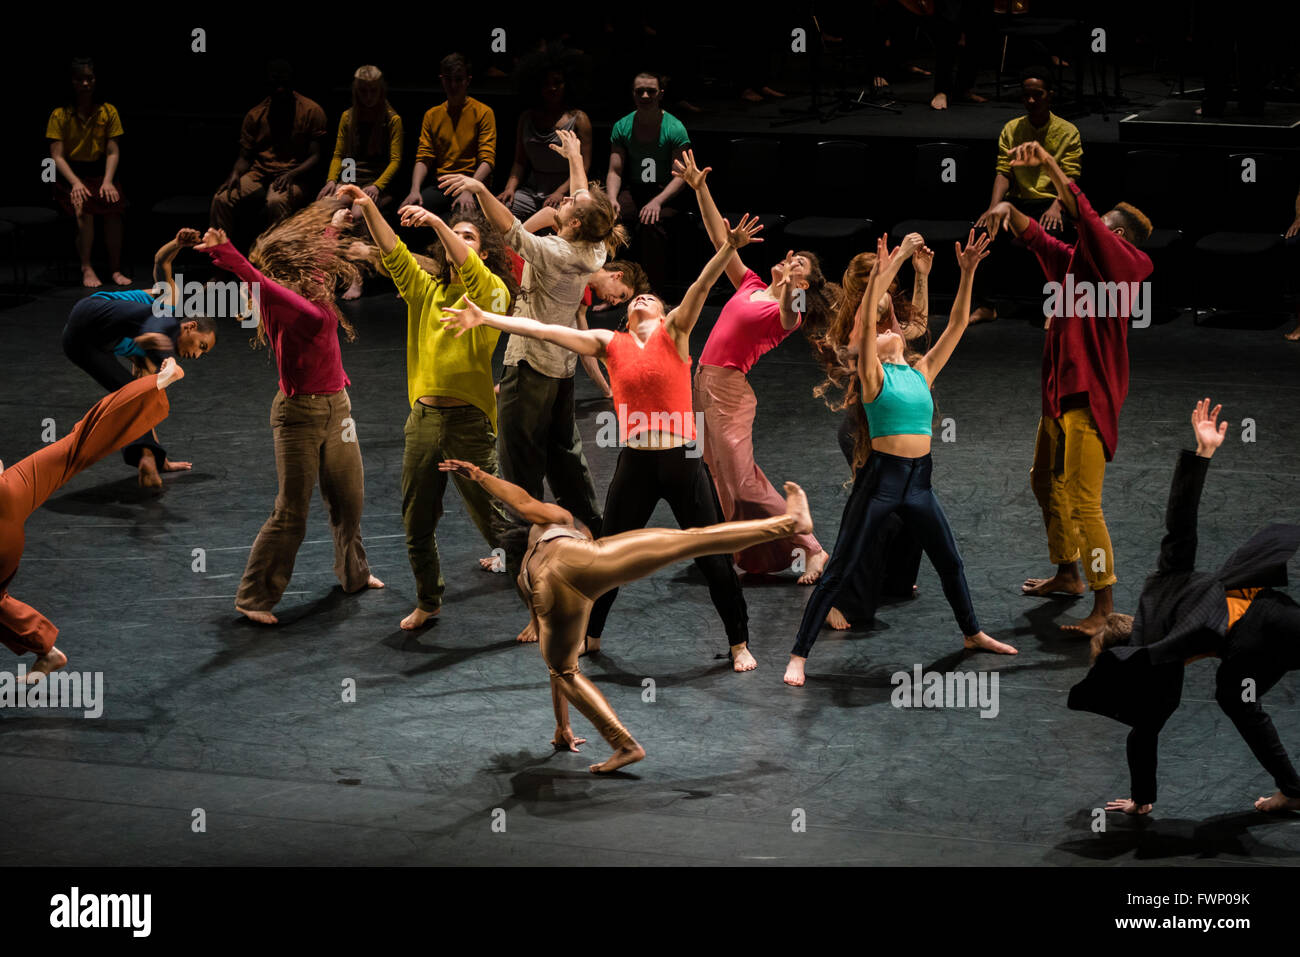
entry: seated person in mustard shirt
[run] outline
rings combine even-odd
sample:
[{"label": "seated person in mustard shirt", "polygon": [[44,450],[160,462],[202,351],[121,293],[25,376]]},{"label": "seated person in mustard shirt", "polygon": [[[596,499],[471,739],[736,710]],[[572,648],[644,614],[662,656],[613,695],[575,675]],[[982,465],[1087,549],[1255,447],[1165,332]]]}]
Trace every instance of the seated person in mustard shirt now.
[{"label": "seated person in mustard shirt", "polygon": [[59,177],[55,185],[56,198],[65,212],[76,217],[78,229],[76,243],[84,287],[95,288],[103,285],[91,265],[96,216],[102,216],[111,277],[116,286],[129,286],[132,280],[120,271],[123,236],[122,216],[126,202],[115,182],[120,160],[119,139],[123,134],[120,118],[112,104],[94,102],[95,75],[93,63],[90,59],[76,59],[71,64],[72,98],[67,105],[56,108],[49,118],[46,135]]},{"label": "seated person in mustard shirt", "polygon": [[468,95],[471,72],[468,59],[460,53],[451,53],[440,64],[440,77],[447,100],[427,111],[423,118],[410,189],[402,205],[418,205],[440,214],[452,206],[463,213],[476,207],[473,196],[465,191],[453,199],[443,194],[437,185],[438,177],[461,173],[487,184],[495,164],[497,136],[494,113],[490,108]]},{"label": "seated person in mustard shirt", "polygon": [[236,216],[248,209],[265,210],[271,225],[278,223],[307,202],[308,195],[302,184],[307,174],[319,164],[320,140],[327,133],[325,112],[316,102],[295,92],[291,85],[292,67],[284,60],[275,60],[267,67],[271,94],[248,112],[243,122],[240,138],[240,153],[230,174],[214,195],[210,216],[212,227],[227,232],[233,232]]}]

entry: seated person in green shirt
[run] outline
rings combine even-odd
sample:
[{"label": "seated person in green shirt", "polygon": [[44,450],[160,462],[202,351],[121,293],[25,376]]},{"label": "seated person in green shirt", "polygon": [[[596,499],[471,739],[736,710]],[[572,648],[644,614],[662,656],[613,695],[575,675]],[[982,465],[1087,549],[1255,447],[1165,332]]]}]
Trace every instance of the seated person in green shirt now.
[{"label": "seated person in green shirt", "polygon": [[[1010,166],[1010,157],[1015,148],[1026,142],[1039,142],[1053,157],[1066,176],[1077,180],[1081,173],[1082,148],[1079,131],[1075,125],[1051,112],[1053,89],[1050,71],[1044,68],[1029,68],[1022,73],[1022,99],[1027,111],[1026,115],[1007,122],[999,135],[999,150],[991,200],[988,208],[976,222],[976,228],[987,228],[990,214],[1000,202],[1009,201],[1027,215],[1037,219],[1042,228],[1059,237],[1064,229],[1061,203],[1043,166]],[[998,318],[996,309],[986,297],[978,297],[970,321],[974,323]]]},{"label": "seated person in green shirt", "polygon": [[[432,226],[439,242],[429,249],[435,268],[433,274],[423,268],[385,220],[370,197],[356,185],[340,185],[335,196],[358,206],[382,255],[382,264],[408,306],[407,364],[408,396],[412,408],[406,423],[402,475],[403,514],[409,559],[417,584],[417,607],[399,623],[405,631],[420,628],[439,612],[444,591],[435,536],[448,476],[437,465],[447,457],[470,461],[491,475],[498,475],[496,448],[497,406],[491,361],[500,333],[482,328],[460,337],[441,322],[444,309],[468,299],[482,308],[508,310],[520,292],[505,252],[504,238],[476,209],[453,214],[450,226],[434,213],[412,204],[398,210],[402,226]],[[490,548],[497,548],[505,517],[501,507],[476,483],[455,474],[452,478],[474,523]]]},{"label": "seated person in green shirt", "polygon": [[621,222],[632,236],[632,257],[642,264],[652,285],[666,280],[669,232],[678,212],[674,205],[683,188],[681,180],[672,177],[673,161],[680,160],[691,144],[686,128],[676,117],[662,109],[663,83],[656,73],[640,73],[634,79],[633,96],[636,109],[616,122],[611,131],[611,154],[606,180],[606,191]]}]

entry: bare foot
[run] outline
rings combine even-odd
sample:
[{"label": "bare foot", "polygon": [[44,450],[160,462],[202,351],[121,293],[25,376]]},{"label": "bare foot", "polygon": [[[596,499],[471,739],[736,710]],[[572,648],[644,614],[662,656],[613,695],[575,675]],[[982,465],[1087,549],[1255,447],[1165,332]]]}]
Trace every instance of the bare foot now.
[{"label": "bare foot", "polygon": [[236,610],[251,620],[257,623],[271,625],[278,624],[278,620],[273,614],[268,611],[260,611],[242,608],[237,605]]},{"label": "bare foot", "polygon": [[1273,813],[1281,811],[1300,811],[1300,798],[1291,798],[1279,791],[1268,797],[1260,797],[1255,803],[1256,809],[1265,812]]},{"label": "bare foot", "polygon": [[185,374],[183,369],[173,357],[167,357],[163,362],[156,377],[156,385],[158,389],[165,389],[182,379]]},{"label": "bare foot", "polygon": [[804,685],[806,679],[805,672],[805,666],[806,658],[792,654],[783,678],[784,683],[796,687],[800,687]]},{"label": "bare foot", "polygon": [[588,635],[584,639],[579,657],[585,656],[596,655],[600,653],[601,645],[601,638]]},{"label": "bare foot", "polygon": [[988,98],[977,93],[971,90],[967,90],[961,97],[962,100],[973,103],[984,103],[988,102]]},{"label": "bare foot", "polygon": [[89,266],[82,267],[83,287],[88,288],[97,288],[102,286],[102,282],[98,277],[93,268]]},{"label": "bare foot", "polygon": [[763,86],[760,91],[763,95],[774,98],[785,98],[787,95],[768,86]]},{"label": "bare foot", "polygon": [[764,97],[752,89],[747,88],[740,93],[741,100],[742,99],[752,103],[762,103]]},{"label": "bare foot", "polygon": [[832,629],[839,630],[845,630],[851,627],[851,623],[847,619],[842,612],[832,606],[827,616],[826,622]]},{"label": "bare foot", "polygon": [[154,454],[151,449],[145,449],[142,453],[138,463],[138,484],[141,488],[156,489],[161,489],[163,485],[157,466]]},{"label": "bare foot", "polygon": [[810,510],[805,493],[800,486],[792,482],[786,482],[783,487],[786,493],[787,514],[795,518],[795,532],[799,534],[810,534],[813,528]]},{"label": "bare foot", "polygon": [[998,316],[995,308],[988,306],[982,306],[971,311],[968,323],[972,325],[996,320]]},{"label": "bare foot", "polygon": [[1060,630],[1082,634],[1090,638],[1097,635],[1101,634],[1104,629],[1107,614],[1095,610],[1086,617],[1074,623],[1060,625]]},{"label": "bare foot", "polygon": [[65,654],[55,647],[51,647],[50,651],[36,658],[24,679],[25,684],[34,684],[41,680],[50,673],[61,669],[66,666],[68,660]]},{"label": "bare foot", "polygon": [[1285,334],[1284,338],[1290,341],[1300,341],[1300,323],[1297,327],[1290,332]]},{"label": "bare foot", "polygon": [[387,586],[382,581],[372,574],[369,577],[365,588],[370,589],[381,589]]},{"label": "bare foot", "polygon": [[757,661],[749,650],[747,644],[733,645],[730,650],[733,663],[733,670],[736,672],[745,672],[755,670],[757,666]]},{"label": "bare foot", "polygon": [[360,298],[362,291],[361,282],[357,282],[350,285],[342,295],[342,299],[347,300],[354,300]]},{"label": "bare foot", "polygon": [[119,271],[115,271],[110,275],[114,283],[119,286],[128,286],[132,285],[132,280]]},{"label": "bare foot", "polygon": [[634,742],[616,751],[606,762],[591,765],[589,769],[594,774],[608,773],[622,767],[642,760],[645,756],[645,750],[638,744]]},{"label": "bare foot", "polygon": [[505,573],[505,563],[500,556],[492,555],[478,559],[481,569],[483,570],[495,573]]},{"label": "bare foot", "polygon": [[401,620],[400,625],[401,629],[410,631],[419,629],[425,625],[438,614],[440,609],[432,611],[426,611],[417,607],[407,616]]},{"label": "bare foot", "polygon": [[1051,595],[1063,595],[1077,596],[1083,594],[1086,586],[1082,580],[1076,576],[1064,575],[1059,572],[1050,578],[1029,578],[1022,584],[1022,591],[1025,595],[1043,597]]},{"label": "bare foot", "polygon": [[531,622],[516,636],[516,642],[525,643],[537,643],[538,637]]},{"label": "bare foot", "polygon": [[996,653],[1013,655],[1018,653],[1017,649],[995,639],[982,631],[975,635],[964,637],[964,646],[969,649],[978,648]]},{"label": "bare foot", "polygon": [[806,585],[815,583],[821,576],[829,557],[823,548],[808,559],[805,571],[798,579],[799,584]]},{"label": "bare foot", "polygon": [[946,94],[942,93],[936,93],[933,97],[930,104],[932,109],[937,110],[944,110],[948,108],[948,103]]}]

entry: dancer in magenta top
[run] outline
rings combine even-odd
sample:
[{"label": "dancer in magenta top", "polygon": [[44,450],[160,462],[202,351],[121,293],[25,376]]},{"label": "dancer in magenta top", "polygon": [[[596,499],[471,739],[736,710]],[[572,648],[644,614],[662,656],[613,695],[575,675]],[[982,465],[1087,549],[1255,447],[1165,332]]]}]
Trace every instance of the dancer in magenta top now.
[{"label": "dancer in magenta top", "polygon": [[345,239],[326,230],[337,204],[316,203],[263,234],[252,248],[252,263],[230,244],[222,230],[209,229],[200,248],[209,252],[215,264],[232,272],[249,287],[258,321],[257,342],[269,341],[279,371],[279,387],[271,412],[279,489],[272,513],[254,542],[235,601],[236,610],[257,623],[277,624],[271,609],[279,602],[292,576],[297,553],[304,538],[312,494],[318,482],[328,511],[334,546],[334,572],[346,593],[384,586],[370,571],[360,532],[365,475],[347,387],[350,383],[342,365],[338,329],[341,325],[351,340],[356,334],[334,302],[333,291],[341,281],[346,287],[358,274],[341,252]]},{"label": "dancer in magenta top", "polygon": [[[694,382],[694,404],[704,417],[702,454],[713,478],[725,521],[760,519],[785,514],[786,503],[755,462],[753,440],[756,398],[746,376],[754,364],[801,325],[807,334],[822,327],[834,307],[815,254],[789,252],[783,262],[773,267],[770,284],[743,264],[738,254],[729,260],[725,271],[736,290],[722,311],[701,354]],[[811,585],[820,575],[829,556],[811,533],[755,545],[734,555],[735,562],[746,572],[764,574],[783,571],[801,558],[795,567],[803,572],[798,582]],[[674,165],[674,174],[695,190],[704,223],[716,250],[726,244],[727,230],[705,181],[711,168],[699,170],[689,149]]]}]

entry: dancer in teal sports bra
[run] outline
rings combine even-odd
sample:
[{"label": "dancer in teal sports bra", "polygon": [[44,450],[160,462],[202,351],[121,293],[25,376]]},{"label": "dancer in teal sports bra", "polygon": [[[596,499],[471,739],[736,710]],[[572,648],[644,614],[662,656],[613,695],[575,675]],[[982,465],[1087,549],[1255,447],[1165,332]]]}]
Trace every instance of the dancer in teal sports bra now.
[{"label": "dancer in teal sports bra", "polygon": [[951,356],[969,321],[970,294],[976,265],[988,254],[989,237],[976,238],[972,230],[965,248],[955,243],[962,278],[946,330],[914,368],[904,361],[904,339],[892,330],[876,334],[875,304],[920,240],[909,237],[891,255],[885,236],[878,242],[876,263],[856,315],[856,325],[850,345],[858,343],[858,374],[872,441],[872,453],[859,475],[844,513],[832,556],[807,603],[784,681],[799,687],[805,683],[805,662],[818,633],[850,570],[863,561],[889,515],[896,512],[914,533],[940,577],[945,594],[964,637],[965,647],[1015,655],[1016,649],[983,633],[974,612],[961,558],[946,517],[932,489],[930,448],[933,405],[929,387]]}]

